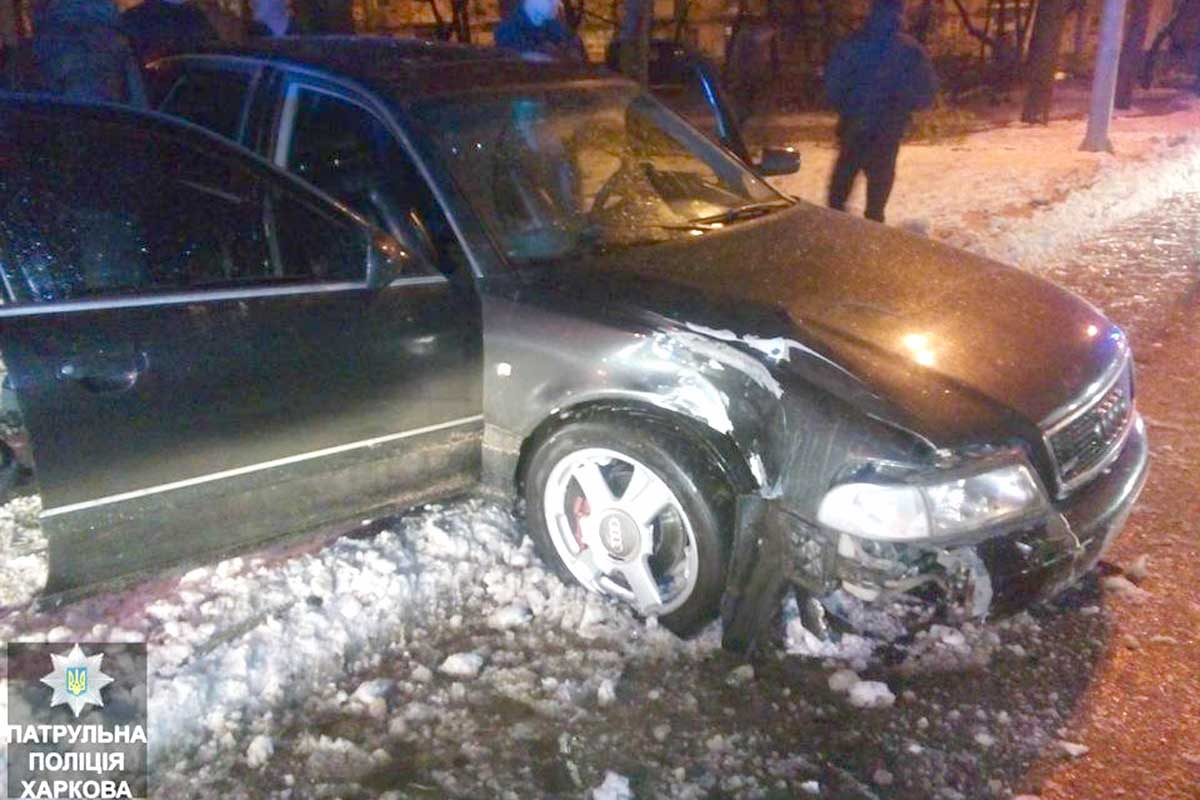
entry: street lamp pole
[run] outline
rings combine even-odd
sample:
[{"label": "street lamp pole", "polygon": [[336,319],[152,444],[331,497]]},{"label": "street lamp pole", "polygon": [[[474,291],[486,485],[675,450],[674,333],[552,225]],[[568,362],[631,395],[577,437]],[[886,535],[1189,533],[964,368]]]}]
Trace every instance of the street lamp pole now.
[{"label": "street lamp pole", "polygon": [[1119,67],[1127,0],[1105,0],[1101,18],[1100,39],[1096,58],[1090,110],[1086,135],[1080,150],[1094,152],[1112,152],[1113,148],[1109,139],[1109,126],[1112,115]]}]

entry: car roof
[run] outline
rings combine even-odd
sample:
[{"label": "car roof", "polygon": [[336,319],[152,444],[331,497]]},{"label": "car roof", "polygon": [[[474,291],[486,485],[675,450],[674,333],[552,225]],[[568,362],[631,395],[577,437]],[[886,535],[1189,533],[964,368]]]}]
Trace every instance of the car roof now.
[{"label": "car roof", "polygon": [[196,52],[201,55],[238,57],[321,70],[383,90],[399,100],[430,95],[496,90],[508,87],[590,81],[624,81],[602,67],[539,56],[524,55],[500,49],[415,39],[378,36],[324,35],[251,39],[239,45],[211,45]]}]

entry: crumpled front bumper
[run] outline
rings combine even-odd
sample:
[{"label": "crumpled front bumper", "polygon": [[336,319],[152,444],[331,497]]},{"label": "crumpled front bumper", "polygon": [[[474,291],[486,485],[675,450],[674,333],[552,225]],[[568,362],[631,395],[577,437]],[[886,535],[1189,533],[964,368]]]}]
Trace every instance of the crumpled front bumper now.
[{"label": "crumpled front bumper", "polygon": [[1139,416],[1117,460],[1104,474],[1036,518],[1021,520],[959,540],[924,543],[875,542],[825,530],[787,511],[779,501],[746,496],[739,501],[737,530],[728,586],[722,606],[726,648],[747,650],[772,623],[783,591],[794,584],[816,598],[840,590],[871,604],[884,604],[897,600],[915,611],[924,611],[923,620],[952,622],[1010,614],[1063,591],[1091,569],[1123,528],[1148,476],[1148,447],[1143,423]]}]

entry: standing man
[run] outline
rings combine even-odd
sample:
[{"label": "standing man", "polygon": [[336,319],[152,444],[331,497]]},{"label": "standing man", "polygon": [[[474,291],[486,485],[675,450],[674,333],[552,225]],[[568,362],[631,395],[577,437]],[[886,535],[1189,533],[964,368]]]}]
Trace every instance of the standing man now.
[{"label": "standing man", "polygon": [[839,154],[830,183],[828,200],[831,208],[843,210],[858,172],[865,172],[867,180],[867,219],[884,222],[884,211],[894,183],[898,152],[913,111],[931,107],[937,92],[937,80],[928,56],[917,42],[902,32],[903,0],[875,0],[866,24],[837,48],[826,69],[825,81],[828,98],[839,114],[838,130]]},{"label": "standing man", "polygon": [[129,37],[136,56],[143,65],[162,57],[178,53],[195,51],[200,44],[217,39],[216,32],[204,12],[190,0],[145,0],[140,4],[129,9],[121,14],[122,27]]},{"label": "standing man", "polygon": [[561,0],[522,0],[515,12],[501,22],[495,30],[495,46],[523,53],[536,53],[556,58],[586,62],[586,55],[581,41],[577,35],[569,30],[558,19]]},{"label": "standing man", "polygon": [[141,72],[126,36],[120,27],[118,10],[111,0],[39,0],[32,5],[33,37],[9,54],[7,87],[19,91],[48,93],[80,100],[125,103],[145,107],[146,97]]}]

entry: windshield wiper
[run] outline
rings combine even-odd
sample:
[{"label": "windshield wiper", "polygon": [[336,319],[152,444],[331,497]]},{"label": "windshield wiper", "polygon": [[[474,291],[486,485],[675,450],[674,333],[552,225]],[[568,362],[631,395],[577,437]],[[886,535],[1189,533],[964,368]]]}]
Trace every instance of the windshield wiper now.
[{"label": "windshield wiper", "polygon": [[768,214],[775,210],[793,205],[792,201],[782,199],[751,203],[736,207],[720,213],[689,220],[689,225],[708,225],[722,223],[732,223],[755,218]]}]

